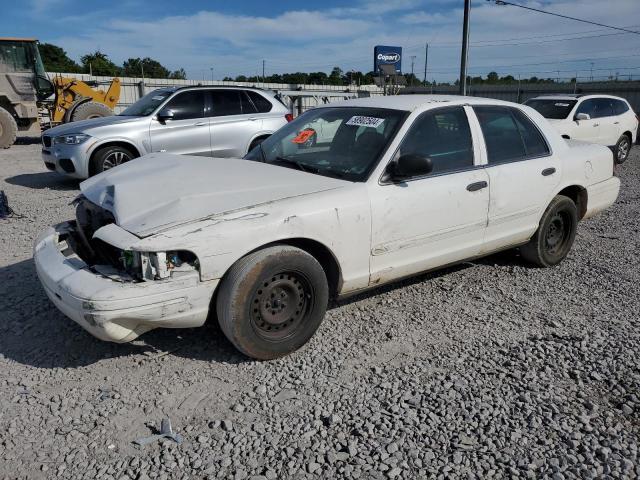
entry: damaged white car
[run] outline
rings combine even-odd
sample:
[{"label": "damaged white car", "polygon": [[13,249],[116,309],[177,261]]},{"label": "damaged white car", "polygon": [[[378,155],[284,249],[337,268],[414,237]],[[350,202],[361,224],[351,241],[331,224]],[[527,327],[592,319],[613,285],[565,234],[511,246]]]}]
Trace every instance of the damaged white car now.
[{"label": "damaged white car", "polygon": [[[614,204],[621,184],[613,174],[613,155],[607,147],[565,141],[533,108],[489,99],[449,96],[389,96],[331,104],[309,111],[271,136],[242,160],[183,157],[159,153],[136,159],[82,183],[75,220],[48,229],[37,240],[33,251],[37,270],[47,295],[60,310],[98,338],[124,343],[155,327],[200,327],[214,312],[224,333],[239,350],[256,359],[273,359],[303,346],[320,326],[330,298],[348,295],[408,276],[508,248],[519,247],[523,258],[545,268],[558,264],[567,255],[575,238],[577,223]],[[320,122],[340,125],[318,137],[312,127]]]}]

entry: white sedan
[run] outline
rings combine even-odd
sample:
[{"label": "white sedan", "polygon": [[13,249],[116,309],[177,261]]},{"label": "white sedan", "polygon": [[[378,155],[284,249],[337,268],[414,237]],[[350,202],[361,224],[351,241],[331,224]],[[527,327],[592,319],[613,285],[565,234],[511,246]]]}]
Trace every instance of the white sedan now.
[{"label": "white sedan", "polygon": [[[574,241],[577,223],[614,204],[621,184],[613,174],[613,157],[609,148],[564,140],[538,112],[525,106],[488,99],[448,96],[386,96],[326,105],[307,112],[271,136],[242,160],[176,156],[162,153],[136,159],[81,183],[76,219],[48,229],[37,240],[33,251],[37,270],[47,295],[60,310],[98,338],[124,343],[155,327],[194,327],[203,325],[210,313],[217,317],[223,332],[239,350],[256,359],[271,359],[285,355],[303,346],[320,326],[330,297],[341,297],[436,268],[518,246],[524,260],[549,268],[564,260]],[[309,142],[309,129],[320,121],[339,124],[334,133]]]}]

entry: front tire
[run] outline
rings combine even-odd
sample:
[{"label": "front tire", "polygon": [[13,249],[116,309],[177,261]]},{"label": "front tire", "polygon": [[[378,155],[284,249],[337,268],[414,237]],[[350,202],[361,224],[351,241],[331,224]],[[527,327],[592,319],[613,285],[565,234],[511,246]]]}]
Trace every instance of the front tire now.
[{"label": "front tire", "polygon": [[328,301],[328,282],[323,268],[315,258],[302,250],[291,246],[273,246],[250,254],[236,262],[222,280],[216,303],[218,319],[222,330],[231,343],[245,355],[261,360],[270,360],[290,354],[304,345],[314,334],[324,318]]},{"label": "front tire", "polygon": [[631,140],[628,135],[624,134],[619,138],[614,148],[615,163],[620,164],[624,163],[627,159],[629,155],[631,148]]},{"label": "front tire", "polygon": [[91,161],[90,168],[90,176],[92,176],[115,167],[136,157],[135,153],[124,147],[116,145],[111,146],[107,146],[96,151]]},{"label": "front tire", "polygon": [[578,218],[576,205],[570,198],[558,194],[551,202],[543,215],[538,228],[534,235],[527,244],[520,248],[521,255],[526,260],[541,267],[551,267],[560,263],[568,254],[574,241],[577,228]]}]

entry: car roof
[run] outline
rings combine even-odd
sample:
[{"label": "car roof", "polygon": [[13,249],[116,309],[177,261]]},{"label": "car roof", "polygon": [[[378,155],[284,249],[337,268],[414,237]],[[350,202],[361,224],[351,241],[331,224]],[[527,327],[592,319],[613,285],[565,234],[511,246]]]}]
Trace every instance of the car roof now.
[{"label": "car roof", "polygon": [[626,100],[620,97],[606,94],[545,94],[530,99],[533,100],[574,100],[581,99],[579,100],[594,98],[610,98],[620,100]]},{"label": "car roof", "polygon": [[189,89],[202,89],[206,90],[219,89],[250,90],[259,91],[266,93],[271,93],[270,91],[262,88],[256,87],[243,86],[231,85],[203,85],[197,84],[199,85],[172,86],[160,87],[157,88],[160,89],[174,91],[184,90]]},{"label": "car roof", "polygon": [[405,95],[375,96],[353,99],[321,105],[316,108],[327,108],[341,106],[380,108],[410,111],[426,107],[435,108],[441,106],[474,105],[493,105],[518,106],[518,104],[501,100],[480,97],[476,97],[453,95],[441,95],[433,94],[425,95],[409,94]]}]

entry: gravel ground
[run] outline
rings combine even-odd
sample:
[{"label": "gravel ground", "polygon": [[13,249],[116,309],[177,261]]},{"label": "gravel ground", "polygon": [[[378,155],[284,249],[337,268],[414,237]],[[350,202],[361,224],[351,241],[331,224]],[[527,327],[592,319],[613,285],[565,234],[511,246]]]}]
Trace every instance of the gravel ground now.
[{"label": "gravel ground", "polygon": [[[428,478],[474,477],[631,478],[640,476],[637,447],[640,437],[639,285],[640,281],[640,148],[636,147],[628,162],[618,171],[624,186],[617,204],[599,217],[582,223],[571,254],[557,269],[538,269],[524,266],[512,251],[383,288],[333,307],[310,345],[289,357],[268,363],[251,361],[236,353],[215,325],[193,330],[155,330],[129,345],[99,342],[57,311],[48,301],[36,277],[31,258],[32,241],[45,226],[73,217],[69,201],[78,193],[78,183],[43,170],[37,144],[22,144],[0,152],[0,185],[18,216],[0,222],[0,478],[130,479],[167,478]],[[165,439],[140,448],[132,440],[156,432],[165,416],[185,439],[181,446]]]}]

